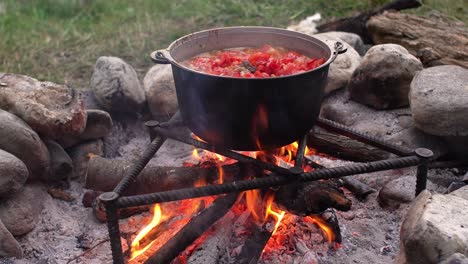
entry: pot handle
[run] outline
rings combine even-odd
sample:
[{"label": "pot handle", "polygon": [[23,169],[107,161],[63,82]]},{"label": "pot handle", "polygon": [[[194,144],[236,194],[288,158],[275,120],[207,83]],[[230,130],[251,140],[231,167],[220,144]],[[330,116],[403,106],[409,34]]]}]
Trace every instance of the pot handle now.
[{"label": "pot handle", "polygon": [[153,51],[150,55],[151,58],[154,63],[159,64],[170,64],[169,60],[166,58],[165,53],[168,51],[164,49],[163,50],[159,50]]},{"label": "pot handle", "polygon": [[335,42],[334,46],[334,50],[332,54],[332,58],[330,63],[331,63],[336,59],[339,54],[342,54],[346,52],[347,50],[347,48],[342,43],[338,41],[339,42]]}]

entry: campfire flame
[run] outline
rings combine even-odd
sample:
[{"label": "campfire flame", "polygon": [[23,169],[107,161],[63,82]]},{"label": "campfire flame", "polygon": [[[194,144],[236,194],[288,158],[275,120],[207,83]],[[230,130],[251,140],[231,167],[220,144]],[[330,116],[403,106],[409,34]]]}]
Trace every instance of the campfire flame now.
[{"label": "campfire flame", "polygon": [[130,261],[131,260],[132,260],[147,250],[154,242],[154,241],[150,243],[146,246],[144,248],[140,249],[140,243],[141,239],[145,237],[149,232],[161,222],[162,216],[162,212],[159,204],[155,204],[154,208],[154,212],[152,221],[140,231],[133,241],[131,245],[131,252],[132,252]]},{"label": "campfire flame", "polygon": [[328,243],[332,243],[335,239],[335,235],[332,230],[323,219],[317,216],[307,216],[304,220],[311,223],[315,224],[323,231],[327,238]]},{"label": "campfire flame", "polygon": [[[163,225],[167,224],[168,219],[184,215],[183,220],[174,221],[174,225],[180,225],[181,227],[187,223],[192,215],[197,212],[201,205],[206,206],[214,200],[214,197],[206,197],[198,203],[196,201],[201,199],[193,199],[180,201],[179,205],[175,207],[166,206],[162,209],[158,203],[154,207],[153,220],[139,232],[131,244],[131,260],[133,260],[143,253],[153,245],[156,240],[149,242],[144,241],[142,246],[140,243],[154,228],[163,228],[158,226],[164,221]],[[251,190],[243,193],[243,197],[245,205],[258,225],[262,225],[268,222],[275,225],[272,234],[272,247],[279,246],[278,241],[281,241],[284,236],[284,228],[276,235],[283,219],[286,215],[286,212],[279,209],[274,202],[274,194],[273,190],[263,194],[261,190]],[[272,152],[259,151],[247,152],[241,152],[242,154],[268,162],[283,166],[294,166],[294,159],[299,146],[298,141],[286,146],[278,149]],[[192,152],[192,159],[195,163],[188,162],[189,166],[206,162],[211,166],[216,166],[219,178],[217,183],[222,184],[224,181],[225,173],[222,166],[236,162],[235,160],[220,155],[209,151],[194,149]],[[326,236],[329,243],[333,241],[335,236],[331,228],[326,224],[324,220],[316,216],[311,216],[303,218],[303,220],[314,224],[320,228]],[[268,116],[265,108],[260,106],[257,110],[255,133],[259,133],[268,127]],[[314,155],[315,151],[306,147],[305,151],[305,155]],[[194,187],[207,185],[205,182],[195,182]],[[195,139],[204,142],[202,139],[193,134],[191,135]],[[256,142],[261,150],[261,142],[257,138]],[[313,170],[305,165],[303,169],[306,171]]]}]

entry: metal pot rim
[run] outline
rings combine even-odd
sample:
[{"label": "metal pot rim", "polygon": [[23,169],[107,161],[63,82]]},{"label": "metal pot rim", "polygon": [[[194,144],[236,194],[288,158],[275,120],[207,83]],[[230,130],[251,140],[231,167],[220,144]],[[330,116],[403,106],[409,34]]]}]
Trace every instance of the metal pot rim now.
[{"label": "metal pot rim", "polygon": [[[191,33],[175,40],[165,49],[155,51],[151,54],[151,58],[157,63],[162,63],[175,65],[185,70],[204,75],[221,78],[243,80],[266,80],[288,78],[307,74],[314,71],[318,71],[326,67],[335,60],[337,55],[344,53],[346,50],[340,42],[335,43],[335,50],[332,51],[326,43],[310,35],[302,33],[281,28],[257,26],[235,26],[233,27],[222,27],[209,29]],[[184,44],[183,43],[197,38],[197,36],[203,36],[208,33],[213,32],[220,31],[239,30],[237,29],[256,31],[271,31],[272,34],[286,33],[284,37],[292,37],[301,38],[307,41],[314,41],[323,46],[329,54],[327,61],[318,67],[308,71],[289,75],[270,77],[257,77],[249,78],[225,76],[216,75],[194,70],[181,64],[172,57],[171,52],[174,48]]]}]

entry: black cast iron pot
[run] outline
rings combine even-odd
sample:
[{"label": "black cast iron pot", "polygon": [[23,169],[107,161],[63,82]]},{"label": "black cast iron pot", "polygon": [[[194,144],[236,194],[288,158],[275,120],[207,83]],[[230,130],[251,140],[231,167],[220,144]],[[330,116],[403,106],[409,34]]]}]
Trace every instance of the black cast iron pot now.
[{"label": "black cast iron pot", "polygon": [[[166,49],[153,52],[151,57],[155,63],[171,64],[175,83],[178,102],[184,122],[193,133],[213,145],[236,150],[254,150],[276,148],[289,144],[301,138],[312,128],[319,112],[330,64],[334,61],[337,55],[346,51],[338,41],[333,51],[323,42],[309,35],[278,28],[260,27],[226,27],[196,32],[178,39]],[[239,47],[259,47],[266,44],[283,47],[311,57],[326,58],[326,62],[318,68],[299,74],[267,78],[237,78],[212,75],[192,70],[182,65],[181,62],[204,52]]]}]

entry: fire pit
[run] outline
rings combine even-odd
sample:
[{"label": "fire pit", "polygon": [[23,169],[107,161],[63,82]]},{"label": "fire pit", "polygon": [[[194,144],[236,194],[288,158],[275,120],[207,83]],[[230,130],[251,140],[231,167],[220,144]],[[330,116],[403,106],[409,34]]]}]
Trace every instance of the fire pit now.
[{"label": "fire pit", "polygon": [[[419,194],[426,187],[427,169],[427,162],[433,158],[433,152],[427,149],[421,149],[412,150],[375,138],[364,135],[354,130],[326,119],[319,118],[316,125],[326,129],[355,139],[373,146],[381,148],[402,157],[367,163],[331,168],[324,168],[319,164],[304,159],[307,138],[305,135],[298,144],[293,167],[288,169],[266,161],[258,157],[254,158],[237,152],[217,147],[194,138],[184,126],[178,113],[168,123],[161,123],[150,121],[146,123],[151,135],[151,143],[140,158],[133,166],[112,192],[103,193],[99,198],[100,204],[105,208],[113,258],[114,263],[124,263],[125,259],[121,245],[118,213],[118,209],[146,205],[157,204],[194,198],[226,194],[216,199],[211,206],[204,210],[187,223],[177,234],[170,239],[153,255],[148,258],[144,263],[168,263],[193,242],[215,222],[228,212],[238,198],[239,193],[245,191],[269,188],[276,190],[280,187],[291,187],[295,189],[307,183],[338,178],[350,175],[401,168],[413,166],[417,166],[417,181],[415,195]],[[147,194],[128,196],[124,196],[125,192],[137,178],[139,174],[153,156],[159,149],[167,138],[175,140],[236,160],[242,164],[247,164],[268,172],[265,177],[232,181],[196,187],[185,188]],[[268,220],[253,233],[254,240],[248,240],[253,246],[245,246],[246,250],[239,254],[247,259],[244,263],[255,263],[262,253],[263,248],[269,239],[281,217],[282,212],[275,212],[274,220]],[[323,217],[306,219],[330,229],[334,232],[336,242],[340,242],[339,228],[332,211],[323,211],[327,208],[306,206],[304,214],[314,214],[321,213]],[[296,211],[305,207],[290,206],[291,211]],[[304,172],[305,165],[313,167],[312,171]],[[260,244],[262,248],[249,252],[248,248],[258,247]],[[155,207],[155,216],[160,210]],[[329,234],[328,239],[332,240]]]}]

